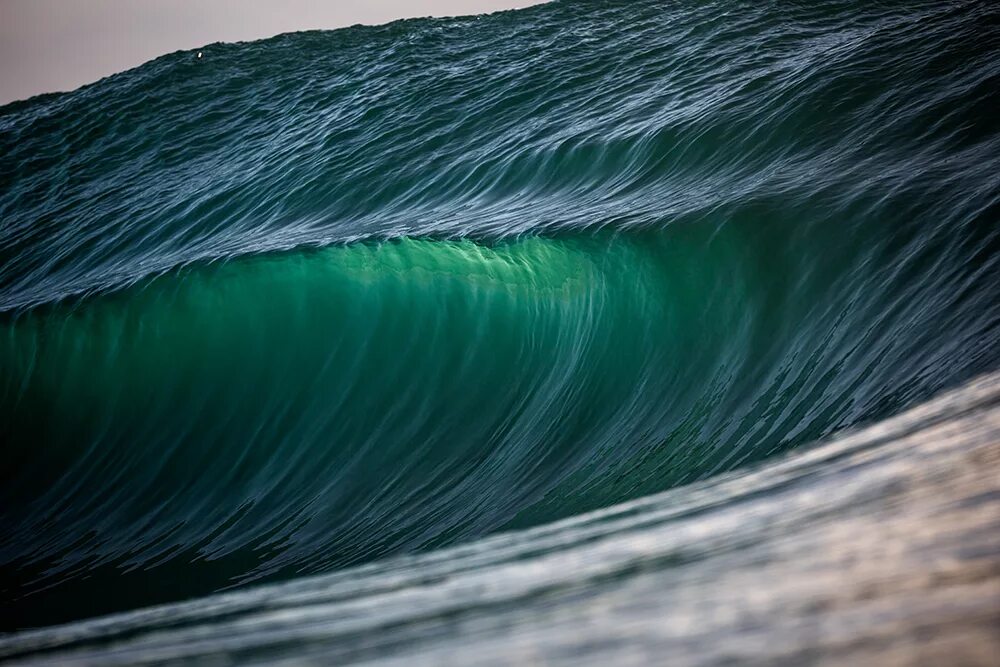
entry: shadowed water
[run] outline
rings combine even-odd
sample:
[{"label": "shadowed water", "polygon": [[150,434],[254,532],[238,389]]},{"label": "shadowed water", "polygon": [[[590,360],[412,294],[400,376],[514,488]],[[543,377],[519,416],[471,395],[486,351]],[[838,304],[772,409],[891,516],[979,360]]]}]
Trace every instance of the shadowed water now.
[{"label": "shadowed water", "polygon": [[780,460],[532,529],[510,532],[431,553],[386,560],[340,572],[247,589],[0,638],[0,657],[18,665],[249,664],[310,665],[340,664],[421,665],[455,664],[684,665],[925,664],[993,665],[1000,650],[1000,475],[1000,375],[993,374],[899,415]]}]

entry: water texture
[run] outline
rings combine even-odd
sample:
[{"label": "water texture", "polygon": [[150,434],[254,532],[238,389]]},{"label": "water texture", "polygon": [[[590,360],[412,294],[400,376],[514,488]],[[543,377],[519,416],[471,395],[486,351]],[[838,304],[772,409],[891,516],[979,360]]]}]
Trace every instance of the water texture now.
[{"label": "water texture", "polygon": [[1000,640],[1000,373],[993,373],[890,418],[770,461],[542,526],[497,534],[448,548],[392,558],[316,576],[303,577],[19,633],[0,635],[0,660],[9,665],[40,667],[237,664],[258,665],[595,665],[683,664],[692,666],[946,664],[994,666]]},{"label": "water texture", "polygon": [[0,569],[0,630],[23,629],[210,594],[246,584],[328,572],[392,555],[423,552],[574,516],[752,464],[847,427],[877,421],[1000,364],[1000,12],[987,2],[662,3],[558,2],[515,12],[298,34],[174,53],[71,93],[42,96],[0,108]]}]

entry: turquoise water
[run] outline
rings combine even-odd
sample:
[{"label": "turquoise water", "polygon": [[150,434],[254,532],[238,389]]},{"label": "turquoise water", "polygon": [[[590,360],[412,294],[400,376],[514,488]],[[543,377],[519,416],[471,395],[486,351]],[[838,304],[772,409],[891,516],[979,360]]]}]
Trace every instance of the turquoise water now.
[{"label": "turquoise water", "polygon": [[169,55],[71,93],[43,96],[0,108],[0,375],[2,630],[40,626],[340,568],[570,517],[763,460],[844,428],[883,418],[1000,363],[1000,150],[998,13],[985,3],[820,3],[814,7],[642,2],[554,3],[516,12],[298,34]]}]

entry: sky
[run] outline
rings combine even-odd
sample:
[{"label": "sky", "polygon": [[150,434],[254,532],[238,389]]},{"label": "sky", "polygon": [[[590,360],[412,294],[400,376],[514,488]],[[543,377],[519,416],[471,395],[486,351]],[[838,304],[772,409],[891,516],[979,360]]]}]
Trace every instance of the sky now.
[{"label": "sky", "polygon": [[359,23],[376,24],[407,17],[473,14],[538,4],[539,0],[137,0],[0,0],[0,105],[41,93],[70,90],[176,50],[196,48],[214,42],[258,39],[285,32],[313,29],[330,29]]}]

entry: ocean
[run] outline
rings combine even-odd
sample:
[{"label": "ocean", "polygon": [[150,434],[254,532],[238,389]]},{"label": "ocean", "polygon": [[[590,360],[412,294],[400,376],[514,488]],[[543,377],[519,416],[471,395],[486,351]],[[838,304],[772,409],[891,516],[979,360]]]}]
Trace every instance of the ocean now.
[{"label": "ocean", "polygon": [[[755,3],[632,0],[552,3],[506,13],[301,33],[171,54],[69,93],[46,95],[0,107],[0,433],[5,461],[0,472],[0,654],[32,659],[28,630],[171,603],[202,604],[332,577],[391,576],[412,559],[460,559],[461,550],[549,530],[571,543],[595,512],[656,513],[697,488],[706,507],[732,502],[711,481],[763,474],[839,433],[882,422],[1000,366],[1000,10],[986,1]],[[566,596],[592,579],[567,564]],[[636,522],[633,539],[662,540],[665,534]],[[995,487],[978,501],[996,511]]]}]

